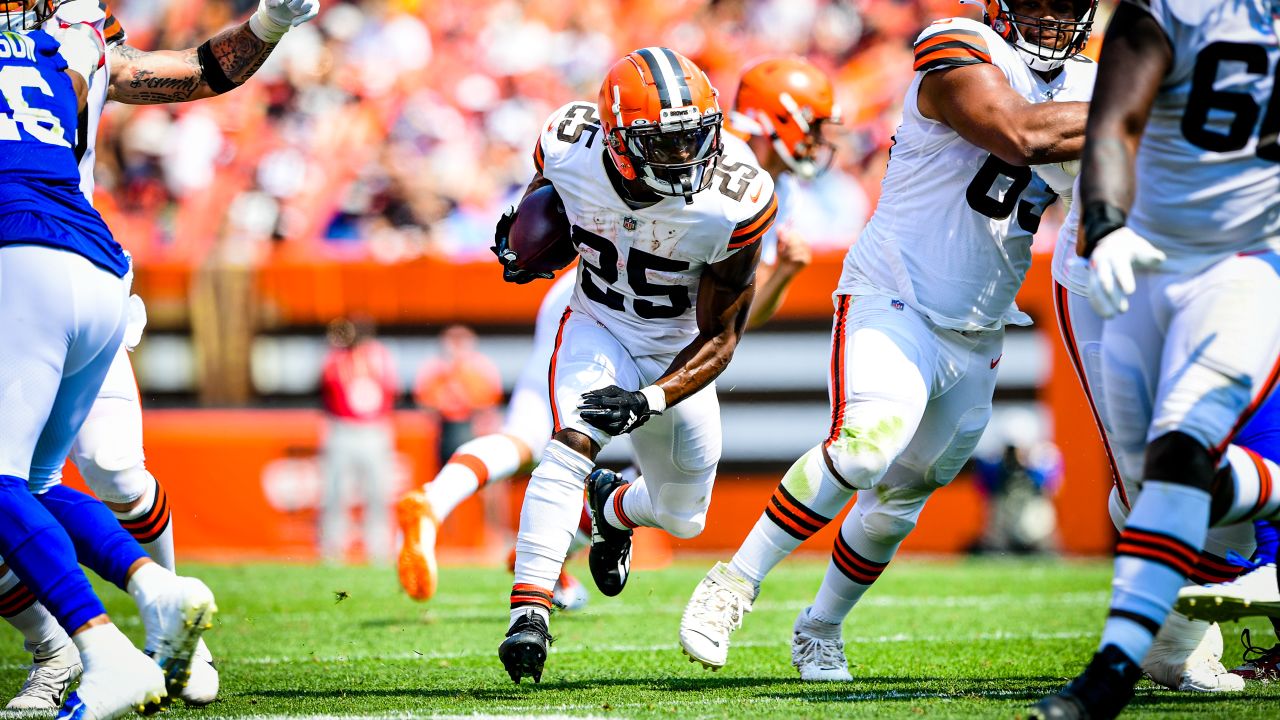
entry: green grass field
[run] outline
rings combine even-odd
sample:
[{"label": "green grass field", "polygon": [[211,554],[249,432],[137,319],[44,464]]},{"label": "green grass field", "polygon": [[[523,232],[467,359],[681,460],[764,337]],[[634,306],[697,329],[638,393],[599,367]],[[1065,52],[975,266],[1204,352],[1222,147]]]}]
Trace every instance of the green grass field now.
[{"label": "green grass field", "polygon": [[[1111,565],[1098,562],[974,560],[939,561],[903,557],[890,568],[845,625],[853,684],[803,685],[789,663],[790,624],[819,584],[824,564],[813,560],[787,562],[774,574],[735,640],[728,667],[714,674],[688,662],[675,642],[680,614],[690,592],[711,561],[685,562],[663,571],[638,572],[621,598],[594,596],[585,612],[552,618],[556,641],[541,684],[512,685],[495,656],[506,626],[509,576],[500,569],[446,568],[437,599],[417,605],[401,594],[392,570],[271,565],[223,566],[186,565],[184,571],[203,577],[217,593],[221,612],[208,638],[222,674],[222,699],[203,710],[187,710],[177,702],[167,716],[211,718],[278,715],[487,716],[814,718],[1018,717],[1028,702],[1058,688],[1084,665],[1095,645],[1106,606]],[[1280,685],[1255,685],[1233,697],[1191,697],[1165,691],[1144,680],[1127,716],[1173,718],[1275,717]],[[15,633],[2,651],[0,684],[16,690],[24,674],[22,649]],[[128,597],[114,590],[103,592],[112,613],[131,636],[141,638],[141,629]],[[1228,666],[1240,659],[1239,624],[1225,627]],[[1274,641],[1266,620],[1248,623],[1257,643]]]}]

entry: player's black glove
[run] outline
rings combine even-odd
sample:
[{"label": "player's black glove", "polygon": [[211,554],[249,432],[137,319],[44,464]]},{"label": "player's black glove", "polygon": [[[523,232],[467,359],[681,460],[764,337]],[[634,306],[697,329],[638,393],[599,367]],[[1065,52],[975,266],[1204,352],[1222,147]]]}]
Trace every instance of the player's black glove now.
[{"label": "player's black glove", "polygon": [[545,272],[533,272],[522,269],[517,264],[517,254],[509,246],[509,234],[516,217],[516,212],[514,208],[509,208],[498,221],[495,230],[495,243],[490,249],[498,258],[503,268],[503,277],[504,281],[517,284],[526,284],[537,279],[550,279],[554,277],[553,273]]},{"label": "player's black glove", "polygon": [[657,414],[650,409],[648,401],[642,393],[624,390],[615,384],[604,388],[587,392],[582,395],[582,402],[579,408],[579,414],[585,422],[613,436],[630,432],[644,424],[652,416]]}]

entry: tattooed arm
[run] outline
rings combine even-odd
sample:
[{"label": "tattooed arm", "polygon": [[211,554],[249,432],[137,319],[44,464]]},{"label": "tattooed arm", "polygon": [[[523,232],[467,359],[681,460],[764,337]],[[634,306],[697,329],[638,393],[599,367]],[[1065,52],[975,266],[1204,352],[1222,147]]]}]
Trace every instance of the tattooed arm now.
[{"label": "tattooed arm", "polygon": [[245,82],[262,66],[287,30],[314,17],[319,9],[319,0],[260,0],[259,9],[247,22],[220,32],[199,47],[178,51],[143,51],[124,44],[113,46],[110,51],[110,80],[108,99],[129,104],[158,104],[198,100],[226,92]]},{"label": "tattooed arm", "polygon": [[[109,99],[129,104],[156,104],[191,101],[211,97],[217,94],[207,81],[195,48],[182,51],[143,51],[122,43],[111,48]],[[263,64],[276,45],[266,43],[253,34],[247,23],[218,34],[209,41],[210,49],[226,77],[237,85],[249,79]]]}]

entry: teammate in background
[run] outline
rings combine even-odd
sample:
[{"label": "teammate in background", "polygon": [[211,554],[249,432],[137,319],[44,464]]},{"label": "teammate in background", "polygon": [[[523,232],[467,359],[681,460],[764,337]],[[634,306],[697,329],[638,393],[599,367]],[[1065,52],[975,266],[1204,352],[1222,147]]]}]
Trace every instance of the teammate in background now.
[{"label": "teammate in background", "polygon": [[763,514],[729,564],[716,564],[694,590],[681,622],[680,643],[690,658],[714,669],[726,664],[730,636],[750,609],[768,572],[827,523],[861,490],[836,539],[832,560],[815,602],[796,617],[791,658],[804,680],[850,680],[840,632],[844,618],[886,567],[933,491],[951,481],[970,456],[989,419],[1005,325],[1031,322],[1013,303],[1031,260],[1031,243],[1043,210],[1057,198],[1028,166],[1069,160],[1079,155],[1095,65],[1077,57],[1088,37],[1096,4],[1058,0],[1015,0],[1007,7],[995,0],[987,4],[986,24],[956,17],[932,24],[916,40],[914,69],[877,209],[847,258],[835,299],[830,386],[832,410],[830,434],[787,471]]},{"label": "teammate in background", "polygon": [[[1273,4],[1259,0],[1129,0],[1119,6],[1109,26],[1088,127],[1081,182],[1082,255],[1090,260],[1089,300],[1103,319],[1102,372],[1111,437],[1121,468],[1142,465],[1142,484],[1118,543],[1111,608],[1096,655],[1083,673],[1056,695],[1044,699],[1031,711],[1034,718],[1113,718],[1126,706],[1141,672],[1139,665],[1186,578],[1194,573],[1209,528],[1275,517],[1280,508],[1280,492],[1263,462],[1251,473],[1218,469],[1234,440],[1272,390],[1280,371],[1280,318],[1265,310],[1280,302],[1280,172],[1274,134],[1272,74],[1280,63]],[[1227,96],[1234,119],[1227,127],[1209,119]]]},{"label": "teammate in background", "polygon": [[[577,526],[585,483],[593,513],[590,564],[596,585],[608,596],[620,593],[628,578],[632,527],[658,527],[682,539],[698,535],[703,528],[722,443],[714,381],[731,359],[749,314],[760,241],[772,225],[778,208],[771,181],[741,140],[724,136],[717,93],[697,65],[667,48],[647,47],[628,54],[610,68],[596,103],[570,102],[551,116],[534,151],[537,170],[528,191],[550,183],[562,199],[579,254],[578,285],[561,321],[548,373],[554,433],[532,475],[522,508],[509,628],[498,654],[512,679],[540,678],[551,637],[547,629],[552,591]],[[593,471],[595,456],[613,437],[629,432],[643,478],[627,484],[608,470]],[[507,280],[520,281],[525,274],[500,235],[498,249]]]},{"label": "teammate in background", "polygon": [[[131,268],[129,258],[81,192],[74,150],[79,114],[84,110],[88,79],[104,62],[106,48],[98,29],[86,24],[65,24],[58,28],[61,44],[39,28],[53,7],[50,3],[28,2],[0,10],[0,75],[6,91],[0,98],[0,336],[0,397],[5,397],[5,411],[0,414],[0,551],[16,573],[48,607],[79,650],[85,668],[78,690],[69,697],[59,717],[109,720],[146,705],[156,705],[186,682],[194,647],[216,611],[212,594],[199,580],[177,577],[151,560],[99,500],[61,485],[60,469],[108,371],[125,330]],[[139,606],[156,659],[141,654],[111,622],[80,568],[79,561],[133,595]]]},{"label": "teammate in background", "polygon": [[[763,239],[748,330],[764,325],[782,304],[790,284],[811,259],[808,243],[787,229],[788,203],[797,177],[809,181],[828,167],[834,150],[823,135],[824,126],[841,121],[831,82],[821,70],[800,57],[775,57],[757,62],[744,71],[726,130],[745,139],[764,170],[774,179],[779,208],[777,221]],[[566,272],[552,287],[540,306],[535,327],[533,350],[514,389],[502,433],[474,439],[457,450],[433,481],[403,497],[397,510],[404,539],[399,562],[399,581],[412,598],[427,601],[435,592],[438,580],[434,546],[440,524],[457,505],[485,486],[506,479],[537,462],[553,429],[546,376],[558,326],[573,290],[576,277]],[[553,604],[562,609],[575,609],[585,604],[587,596],[576,578],[562,570],[553,592]],[[587,533],[576,535],[570,554],[590,542]],[[580,524],[589,535],[590,517],[585,510]]]},{"label": "teammate in background", "polygon": [[[129,104],[182,102],[212,97],[232,90],[252,77],[288,30],[316,16],[320,0],[261,0],[255,14],[246,22],[220,32],[196,48],[177,51],[143,51],[126,44],[126,33],[104,0],[26,0],[24,7],[38,8],[48,30],[55,31],[60,24],[89,23],[107,40],[107,60],[88,77],[88,99],[75,148],[79,163],[81,191],[92,203],[94,147],[99,119],[107,99]],[[170,509],[163,489],[145,467],[139,396],[127,349],[138,343],[146,317],[136,296],[130,304],[130,327],[70,455],[92,492],[109,506],[121,523],[162,566],[174,569],[173,534]],[[0,574],[0,614],[22,633],[34,663],[20,693],[7,705],[11,709],[52,709],[81,669],[75,646],[50,615],[12,573]],[[217,698],[218,676],[207,648],[201,643],[191,679],[181,696],[189,704],[204,705]]]}]

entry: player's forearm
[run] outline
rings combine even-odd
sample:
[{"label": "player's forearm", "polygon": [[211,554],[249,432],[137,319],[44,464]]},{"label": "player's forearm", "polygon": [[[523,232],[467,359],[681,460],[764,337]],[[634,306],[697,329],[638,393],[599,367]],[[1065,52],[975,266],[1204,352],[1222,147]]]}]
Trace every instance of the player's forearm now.
[{"label": "player's forearm", "polygon": [[778,264],[771,267],[762,266],[757,273],[756,282],[757,286],[746,326],[748,330],[759,328],[770,320],[783,303],[790,285],[799,270],[788,265]]},{"label": "player's forearm", "polygon": [[1029,104],[1011,120],[1008,126],[1010,131],[1004,138],[1005,146],[998,154],[1005,160],[1018,165],[1033,165],[1079,159],[1083,150],[1088,104],[1081,102],[1046,102],[1038,104]]},{"label": "player's forearm", "polygon": [[665,374],[655,384],[663,390],[668,406],[674,405],[705,387],[723,372],[732,358],[745,326],[750,307],[752,293],[748,290],[741,301],[725,310],[725,324],[710,334],[702,333],[677,355]]},{"label": "player's forearm", "polygon": [[1156,94],[1172,60],[1172,53],[1162,31],[1150,15],[1128,3],[1121,3],[1108,29],[1108,38],[1100,64],[1087,125],[1087,141],[1082,158],[1080,192],[1082,236],[1077,251],[1088,258],[1097,240],[1124,223],[1124,216],[1132,204],[1136,187],[1134,161]]},{"label": "player's forearm", "polygon": [[243,84],[263,65],[276,45],[260,40],[245,23],[221,32],[209,39],[203,46],[180,51],[142,51],[126,45],[117,46],[112,51],[111,83],[108,98],[128,104],[157,104],[192,101],[211,97]]}]

